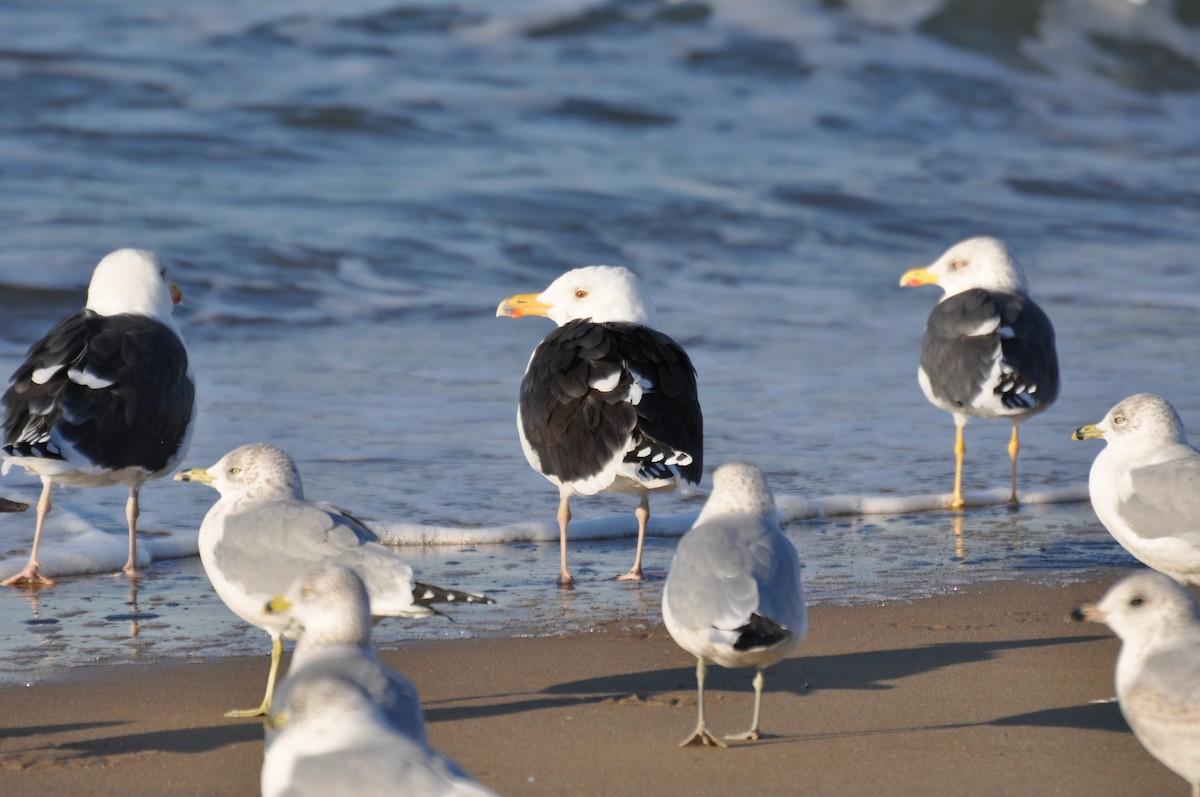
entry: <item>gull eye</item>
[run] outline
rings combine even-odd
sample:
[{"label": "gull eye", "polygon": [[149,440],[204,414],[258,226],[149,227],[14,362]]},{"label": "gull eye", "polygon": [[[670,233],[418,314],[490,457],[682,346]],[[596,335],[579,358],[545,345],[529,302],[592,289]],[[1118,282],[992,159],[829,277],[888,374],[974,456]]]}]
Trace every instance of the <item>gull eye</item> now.
[{"label": "gull eye", "polygon": [[588,291],[584,289],[577,289],[574,294],[576,299],[585,299],[588,295]]},{"label": "gull eye", "polygon": [[1143,604],[1144,600],[1141,596],[1134,598],[1130,600],[1129,605],[1135,607],[1137,607]]},{"label": "gull eye", "polygon": [[231,475],[235,475],[241,472],[241,468],[236,466],[231,468],[230,468],[229,472]]},{"label": "gull eye", "polygon": [[1126,419],[1123,415],[1115,415],[1113,421],[1114,425],[1120,425],[1124,424]]},{"label": "gull eye", "polygon": [[310,599],[314,597],[316,593],[314,589],[310,586],[305,586],[302,591],[302,595],[306,598]]},{"label": "gull eye", "polygon": [[955,270],[960,270],[968,265],[968,261],[963,259],[957,259],[951,262],[951,268]]}]

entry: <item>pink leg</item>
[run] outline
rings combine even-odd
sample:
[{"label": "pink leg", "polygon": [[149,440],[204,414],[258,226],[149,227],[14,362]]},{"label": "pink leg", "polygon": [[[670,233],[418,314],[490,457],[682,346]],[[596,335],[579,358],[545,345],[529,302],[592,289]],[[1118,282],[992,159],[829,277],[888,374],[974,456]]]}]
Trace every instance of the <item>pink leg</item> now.
[{"label": "pink leg", "polygon": [[52,586],[56,581],[40,573],[39,564],[37,556],[45,519],[52,507],[51,496],[52,482],[44,477],[42,492],[37,507],[37,512],[35,524],[35,535],[30,555],[26,565],[22,572],[0,583],[3,586],[11,586],[26,585],[33,586],[40,585]]},{"label": "pink leg", "polygon": [[140,486],[130,488],[126,509],[126,515],[129,532],[129,545],[128,560],[122,571],[131,578],[138,577],[136,558],[136,544],[137,522],[140,512],[139,499]]},{"label": "pink leg", "polygon": [[638,523],[638,536],[634,563],[629,572],[618,577],[622,581],[639,581],[643,579],[642,562],[644,543],[644,539],[649,517],[649,494],[643,496],[635,512]]},{"label": "pink leg", "polygon": [[568,587],[574,585],[574,579],[567,568],[567,530],[572,516],[569,505],[569,494],[564,491],[561,495],[557,518],[560,531],[560,574],[557,580],[559,586]]}]

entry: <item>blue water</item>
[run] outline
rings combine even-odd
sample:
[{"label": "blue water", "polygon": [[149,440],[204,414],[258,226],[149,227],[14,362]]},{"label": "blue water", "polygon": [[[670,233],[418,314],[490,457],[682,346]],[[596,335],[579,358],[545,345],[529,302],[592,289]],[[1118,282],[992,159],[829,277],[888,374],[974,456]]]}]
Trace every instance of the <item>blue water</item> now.
[{"label": "blue water", "polygon": [[[963,516],[915,511],[950,489],[952,421],[922,398],[914,377],[922,328],[937,289],[899,290],[897,277],[969,234],[999,235],[1016,251],[1057,330],[1064,383],[1058,404],[1022,429],[1022,487],[1076,497],[1100,443],[1071,443],[1070,432],[1134,391],[1168,396],[1200,439],[1200,294],[1200,9],[1186,0],[1025,0],[1009,3],[926,0],[619,2],[470,0],[454,3],[350,2],[29,3],[0,5],[0,309],[0,367],[11,373],[29,344],[82,302],[92,267],[107,251],[127,245],[157,250],[186,295],[177,313],[197,371],[200,413],[188,466],[208,465],[240,443],[270,439],[298,459],[309,496],[332,500],[388,528],[454,544],[405,548],[425,579],[497,593],[504,608],[443,625],[384,623],[379,633],[398,637],[573,631],[608,622],[652,623],[674,540],[703,497],[657,497],[646,585],[608,582],[629,566],[630,539],[582,541],[571,552],[587,581],[572,594],[553,589],[555,489],[525,464],[514,429],[516,386],[546,321],[494,319],[501,297],[541,289],[566,268],[596,261],[636,269],[658,303],[660,326],[688,349],[698,369],[706,423],[706,471],[731,458],[758,462],[783,498],[896,497],[894,512],[791,519],[812,600],[850,602],[906,598],[1002,577],[1055,581],[1131,561],[1100,527],[1085,501],[974,509]],[[159,557],[133,599],[123,581],[81,575],[35,597],[0,592],[1,670],[21,676],[89,661],[253,651],[263,642],[222,607],[187,554],[212,491],[163,480],[143,490],[143,527],[156,534]],[[70,549],[71,570],[104,570],[122,539],[122,490],[58,490],[46,557]],[[975,491],[1005,486],[1007,425],[969,425],[966,486]],[[633,527],[628,499],[577,500],[575,514],[601,538]],[[0,518],[5,561],[20,560],[33,526],[29,514]],[[36,497],[34,481],[12,473],[0,485],[8,497]]]}]

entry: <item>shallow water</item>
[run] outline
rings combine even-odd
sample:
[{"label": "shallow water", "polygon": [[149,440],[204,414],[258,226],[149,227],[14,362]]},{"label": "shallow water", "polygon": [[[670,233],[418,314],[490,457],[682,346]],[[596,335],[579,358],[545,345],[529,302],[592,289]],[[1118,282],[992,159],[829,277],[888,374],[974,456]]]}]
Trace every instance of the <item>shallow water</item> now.
[{"label": "shallow water", "polygon": [[[199,379],[200,416],[187,466],[208,465],[236,445],[265,438],[296,456],[309,493],[421,538],[453,539],[452,550],[409,548],[425,578],[501,594],[505,608],[413,634],[540,633],[582,628],[613,616],[653,617],[656,581],[640,588],[600,581],[564,595],[552,588],[553,544],[481,544],[529,527],[551,534],[556,493],[522,458],[514,428],[516,385],[547,323],[493,318],[503,296],[542,288],[565,268],[593,261],[633,266],[657,301],[661,326],[693,355],[706,417],[706,471],[731,458],[760,463],[781,497],[930,496],[950,489],[952,422],[925,402],[915,383],[917,348],[936,290],[899,290],[898,275],[970,234],[1003,236],[1025,263],[1033,293],[1055,322],[1064,379],[1058,404],[1022,429],[1023,488],[1078,489],[1100,443],[1072,444],[1069,433],[1133,391],[1167,395],[1194,429],[1200,422],[1200,304],[1194,261],[1200,246],[1200,25],[1194,3],[1120,0],[756,2],[513,0],[424,5],[390,1],[240,3],[211,0],[150,10],[143,3],[9,3],[0,8],[0,104],[14,111],[0,118],[1,361],[11,371],[30,342],[81,302],[93,263],[117,246],[151,247],[165,257],[187,300],[177,312]],[[1093,566],[1127,562],[1082,503],[968,511],[958,557],[950,515],[932,512],[793,521],[814,600],[892,600],[990,578],[1064,578]],[[119,655],[204,655],[257,649],[211,596],[186,553],[213,492],[162,481],[143,491],[144,521],[159,555],[137,603],[157,606],[134,641],[125,633],[124,586],[98,576],[69,579],[39,598],[47,623],[35,624],[25,596],[0,594],[0,637],[31,649],[58,647],[54,666]],[[106,569],[121,544],[122,491],[61,490],[46,555],[68,557],[68,572]],[[1009,475],[1003,423],[968,426],[967,487],[1001,487]],[[653,507],[666,522],[651,565],[661,578],[677,533],[699,500],[665,495]],[[581,541],[572,555],[601,578],[626,569],[630,541]],[[578,500],[576,516],[614,534],[632,524],[625,499]],[[21,559],[32,518],[1,518],[3,567]],[[13,473],[2,482],[6,494],[33,496],[33,481]]]}]

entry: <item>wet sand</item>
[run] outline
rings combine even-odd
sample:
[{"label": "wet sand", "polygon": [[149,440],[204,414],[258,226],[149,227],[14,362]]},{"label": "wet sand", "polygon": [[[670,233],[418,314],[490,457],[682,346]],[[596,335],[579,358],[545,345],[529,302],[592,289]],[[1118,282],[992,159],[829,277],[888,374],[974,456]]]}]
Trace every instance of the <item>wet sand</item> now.
[{"label": "wet sand", "polygon": [[[1126,571],[1112,571],[1059,589],[1014,583],[986,585],[963,594],[888,605],[814,608],[802,655],[768,670],[762,724],[771,737],[718,750],[676,747],[695,724],[694,663],[658,625],[642,632],[612,628],[566,637],[420,642],[382,655],[419,686],[432,742],[503,795],[836,795],[1187,794],[1186,784],[1147,755],[1128,731],[1115,703],[1092,702],[1110,697],[1117,642],[1105,627],[1068,621],[1073,606],[1096,597]],[[76,668],[48,682],[0,687],[0,793],[7,795],[256,795],[262,752],[262,728],[256,721],[224,719],[222,711],[258,702],[268,665],[264,657]],[[709,725],[719,734],[745,729],[752,709],[751,672],[710,669]]]}]

